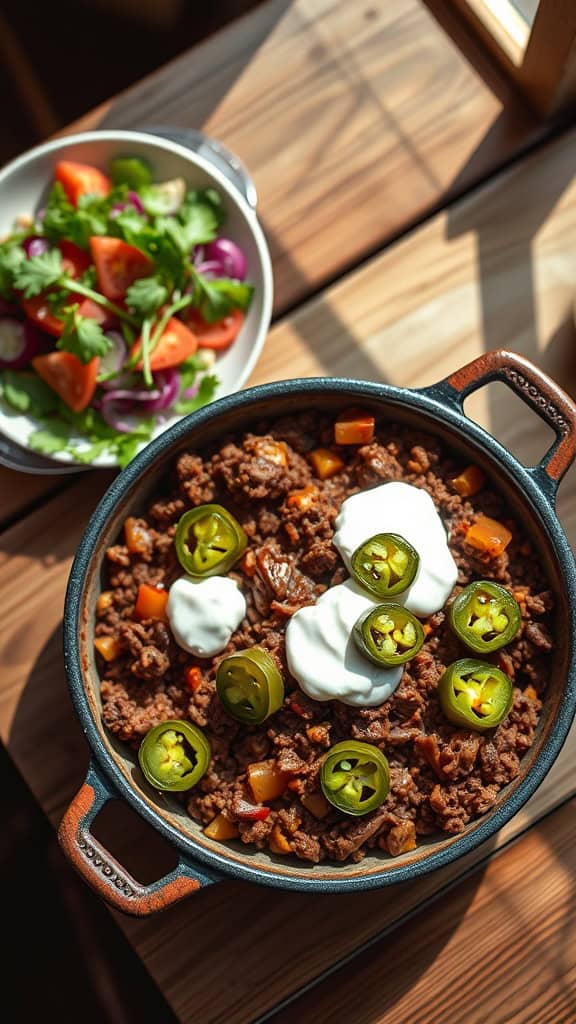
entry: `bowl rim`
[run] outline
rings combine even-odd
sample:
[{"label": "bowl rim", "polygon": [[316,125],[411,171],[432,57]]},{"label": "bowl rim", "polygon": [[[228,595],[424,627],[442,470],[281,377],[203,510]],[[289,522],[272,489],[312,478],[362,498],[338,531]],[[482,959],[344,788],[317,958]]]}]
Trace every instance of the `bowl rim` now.
[{"label": "bowl rim", "polygon": [[[212,177],[220,190],[225,193],[228,201],[237,206],[254,240],[262,275],[262,312],[250,351],[234,386],[236,391],[242,388],[252,372],[260,355],[268,333],[272,316],[274,285],[270,250],[256,211],[217,166],[208,159],[183,145],[163,136],[140,130],[118,129],[96,129],[62,136],[33,147],[13,159],[0,169],[0,191],[7,180],[35,161],[67,147],[85,143],[109,142],[128,143],[132,142],[173,153]],[[103,454],[92,466],[99,469],[117,468],[118,464],[113,457]],[[45,457],[56,465],[77,467],[82,465],[71,458],[60,457],[57,453]],[[10,440],[31,451],[26,441],[10,436]],[[221,390],[220,399],[236,392],[229,389]]]},{"label": "bowl rim", "polygon": [[[195,866],[214,870],[216,877],[231,876],[273,887],[329,893],[365,890],[412,880],[449,864],[477,848],[510,821],[540,785],[561,750],[576,712],[576,561],[550,499],[538,484],[537,471],[523,466],[501,443],[457,408],[449,405],[435,394],[435,388],[412,389],[346,378],[315,377],[280,381],[257,386],[227,396],[179,421],[141,451],[113,482],[94,511],[78,547],[69,578],[64,613],[64,648],[65,666],[72,700],[94,757],[106,780],[143,818],[176,847],[182,860],[193,871]],[[274,863],[271,871],[228,857],[224,846],[222,852],[205,849],[161,816],[126,778],[101,740],[83,682],[81,666],[82,602],[85,578],[101,532],[113,514],[117,503],[138,480],[141,472],[172,453],[188,434],[222,413],[236,412],[281,395],[312,395],[319,392],[340,394],[355,400],[365,398],[393,406],[398,405],[421,411],[482,449],[500,468],[515,488],[522,491],[527,502],[549,534],[565,588],[570,632],[566,679],[554,726],[527,774],[498,808],[482,817],[472,831],[456,836],[452,843],[408,864],[341,878],[312,877],[283,871],[281,864]]]}]

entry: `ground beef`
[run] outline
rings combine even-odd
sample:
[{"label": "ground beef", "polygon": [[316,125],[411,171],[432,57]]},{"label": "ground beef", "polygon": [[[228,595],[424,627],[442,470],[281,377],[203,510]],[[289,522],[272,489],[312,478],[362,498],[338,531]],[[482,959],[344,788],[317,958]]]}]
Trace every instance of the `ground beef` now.
[{"label": "ground beef", "polygon": [[[413,850],[420,836],[461,832],[470,821],[494,807],[501,789],[519,774],[522,757],[533,743],[551,668],[554,598],[529,537],[510,516],[502,495],[488,483],[474,498],[461,499],[450,482],[464,467],[432,437],[391,423],[380,423],[373,443],[338,448],[343,467],[330,479],[318,480],[308,455],[316,448],[334,448],[332,420],[314,412],[258,424],[243,436],[231,437],[205,451],[180,454],[146,510],[135,520],[140,550],[130,550],[128,532],[107,550],[107,587],[97,608],[96,636],[116,639],[114,655],[108,662],[99,657],[103,721],[111,732],[136,748],[149,729],[164,720],[184,718],[205,730],[213,753],[208,771],[194,789],[180,797],[190,816],[205,826],[219,814],[235,825],[242,843],[311,862],[357,860],[376,847],[393,858]],[[457,591],[475,578],[494,579],[513,592],[522,612],[522,626],[516,639],[492,658],[514,683],[514,703],[506,720],[485,734],[451,725],[441,713],[436,686],[447,665],[465,654],[441,610],[425,622],[426,643],[407,666],[395,694],[379,708],[353,708],[337,702],[318,703],[301,692],[286,665],[284,634],[291,615],[346,578],[347,572],[331,540],[340,503],[354,492],[391,480],[403,480],[428,491],[445,522],[458,571]],[[222,504],[240,521],[248,537],[248,548],[230,574],[246,595],[247,616],[228,644],[225,654],[256,644],[270,651],[283,671],[286,693],[283,707],[258,727],[244,727],[230,718],[217,698],[214,679],[220,657],[198,660],[176,646],[167,624],[156,620],[135,621],[134,609],[140,584],[167,587],[182,573],[173,548],[178,518],[191,507],[212,502]],[[327,748],[349,738],[374,744],[386,754],[390,765],[391,791],[381,807],[361,818],[348,817],[327,804],[320,787],[320,767]],[[286,790],[271,803],[265,820],[247,820],[246,803],[253,803],[247,777],[250,764],[267,760],[284,775]],[[492,561],[465,543],[467,527],[479,513],[501,519],[514,534],[507,551]],[[189,668],[200,669],[189,686]]]}]

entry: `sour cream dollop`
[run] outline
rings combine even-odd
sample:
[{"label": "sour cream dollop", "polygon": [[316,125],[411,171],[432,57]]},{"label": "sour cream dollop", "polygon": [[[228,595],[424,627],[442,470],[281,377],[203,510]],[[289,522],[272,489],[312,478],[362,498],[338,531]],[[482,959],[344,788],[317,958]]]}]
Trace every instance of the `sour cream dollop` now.
[{"label": "sour cream dollop", "polygon": [[219,653],[227,646],[232,634],[239,626],[246,614],[246,601],[236,582],[228,577],[215,576],[199,581],[184,575],[170,586],[167,608],[168,618],[173,635],[179,646],[200,658],[207,658]]},{"label": "sour cream dollop", "polygon": [[420,563],[414,582],[405,593],[394,597],[394,601],[401,604],[418,616],[427,617],[444,607],[456,582],[458,570],[449,548],[446,530],[431,498],[427,492],[412,485],[401,482],[390,482],[355,494],[344,501],[335,522],[336,531],[332,540],[350,572],[352,555],[359,546],[378,533],[395,533],[405,538],[418,552]]},{"label": "sour cream dollop", "polygon": [[403,667],[380,668],[361,655],[357,648],[352,635],[354,624],[363,612],[377,604],[358,587],[354,581],[349,579],[323,593],[314,606],[304,607],[293,614],[286,631],[286,651],[289,670],[308,696],[317,701],[338,700],[348,705],[364,707],[380,705],[392,695],[403,675]]}]

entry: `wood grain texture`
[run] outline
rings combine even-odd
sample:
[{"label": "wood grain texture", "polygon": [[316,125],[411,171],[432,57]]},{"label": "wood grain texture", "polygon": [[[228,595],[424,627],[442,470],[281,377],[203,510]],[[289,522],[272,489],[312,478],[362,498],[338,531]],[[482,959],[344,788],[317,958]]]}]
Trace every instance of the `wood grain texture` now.
[{"label": "wood grain texture", "polygon": [[[573,240],[576,217],[576,187],[572,179],[576,140],[572,133],[444,214],[273,328],[254,380],[323,373],[387,378],[399,384],[425,385],[449,373],[494,344],[506,342],[551,370],[561,383],[574,391],[574,338],[567,324],[576,276]],[[117,919],[182,1021],[250,1021],[425,899],[494,847],[490,846],[443,872],[391,891],[329,898],[284,893],[227,882],[200,893],[151,922]],[[67,696],[62,666],[59,630],[66,575],[84,522],[104,486],[97,476],[79,482],[1,537],[0,586],[7,592],[19,580],[3,621],[0,691],[0,733],[31,788],[55,824],[80,783],[88,754]],[[477,413],[506,442],[526,457],[546,444],[546,428],[526,407],[513,404],[509,393],[495,401],[491,386],[488,399],[481,395]],[[496,841],[506,842],[574,792],[575,730],[544,785]],[[118,826],[112,851],[137,878],[153,870],[159,857],[144,825]],[[570,536],[576,540],[575,474],[573,470],[561,488],[561,511]],[[221,984],[223,962],[226,966],[226,985]]]},{"label": "wood grain texture", "polygon": [[[138,127],[159,123],[203,128],[235,149],[253,173],[260,197],[259,212],[271,246],[274,268],[276,313],[305,298],[322,283],[355,264],[442,201],[497,168],[538,134],[534,118],[481,59],[475,70],[419,0],[377,0],[352,5],[341,0],[272,0],[65,130]],[[5,520],[23,511],[32,500],[53,490],[52,480],[24,477],[19,487],[0,471],[0,516]]]},{"label": "wood grain texture", "polygon": [[483,870],[462,882],[432,906],[382,940],[302,998],[271,1018],[272,1024],[306,1024],[310,1022],[360,1024],[430,1024],[440,1022],[462,1024],[556,1024],[576,1020],[576,801],[570,800],[487,865]]},{"label": "wood grain texture", "polygon": [[[441,214],[280,323],[274,328],[252,378],[258,382],[290,376],[337,375],[384,381],[403,386],[420,387],[441,378],[490,349],[505,347],[521,352],[557,380],[569,394],[576,397],[576,336],[573,313],[576,291],[576,251],[572,242],[576,231],[576,132],[571,131]],[[465,403],[466,412],[484,425],[526,464],[537,462],[553,439],[552,431],[501,383],[480,390]],[[576,474],[573,469],[560,487],[558,507],[571,542],[576,545]]]},{"label": "wood grain texture", "polygon": [[46,498],[65,484],[66,476],[58,477],[36,476],[17,472],[0,466],[0,528],[7,522],[20,515],[40,500]]},{"label": "wood grain texture", "polygon": [[173,124],[204,129],[236,151],[253,173],[260,198],[259,214],[271,246],[275,275],[275,309],[283,311],[408,227],[446,197],[453,196],[499,166],[539,131],[532,113],[480,55],[479,72],[450,39],[420,0],[292,0],[271,1],[71,126],[77,129]]}]

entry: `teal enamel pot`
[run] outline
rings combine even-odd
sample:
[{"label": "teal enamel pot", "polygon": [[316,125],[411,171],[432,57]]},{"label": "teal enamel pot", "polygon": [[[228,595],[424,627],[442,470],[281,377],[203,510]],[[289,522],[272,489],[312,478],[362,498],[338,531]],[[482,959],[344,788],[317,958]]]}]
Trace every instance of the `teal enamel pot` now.
[{"label": "teal enamel pot", "polygon": [[[79,546],[70,575],[64,617],[65,663],[72,699],[93,755],[86,780],[64,816],[60,830],[60,842],[75,867],[104,898],[125,912],[141,915],[166,907],[195,890],[228,876],[282,888],[331,893],[370,889],[410,880],[454,862],[494,836],[520,809],[547,775],[566,737],[576,709],[576,570],[574,556],[554,511],[557,486],[576,456],[576,406],[564,392],[531,363],[514,353],[491,351],[438,384],[417,390],[345,379],[322,378],[284,381],[257,387],[225,397],[175,424],[143,450],[114,481],[92,516]],[[170,794],[158,794],[145,784],[133,753],[107,733],[101,722],[98,674],[93,653],[94,606],[100,591],[105,550],[116,538],[126,517],[143,509],[169,465],[181,450],[203,446],[245,428],[264,417],[287,415],[312,408],[335,412],[360,403],[385,418],[434,433],[451,449],[482,467],[534,541],[555,594],[557,622],[553,672],[535,743],[522,759],[520,775],[501,791],[494,809],[468,825],[462,834],[430,837],[415,850],[392,859],[379,850],[358,863],[322,863],[315,866],[251,849],[236,841],[223,845],[209,839]],[[150,885],[138,884],[92,835],[90,826],[106,801],[122,797],[176,848],[179,863],[171,874]],[[538,466],[525,468],[493,437],[463,414],[463,400],[474,390],[496,379],[505,383],[555,431],[555,441]]]}]

